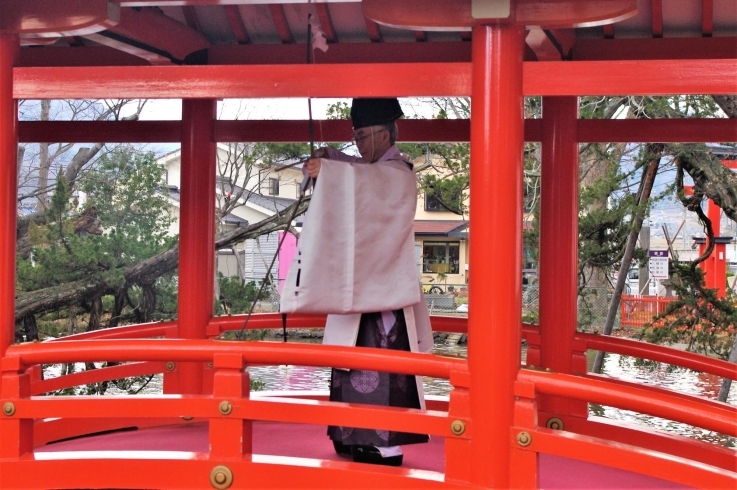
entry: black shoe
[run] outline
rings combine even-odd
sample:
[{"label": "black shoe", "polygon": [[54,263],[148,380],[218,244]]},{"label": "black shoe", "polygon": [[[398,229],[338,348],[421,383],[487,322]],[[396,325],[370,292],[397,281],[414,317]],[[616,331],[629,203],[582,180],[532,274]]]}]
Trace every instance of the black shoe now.
[{"label": "black shoe", "polygon": [[352,445],[352,451],[353,461],[356,462],[393,466],[401,466],[403,461],[403,455],[392,456],[388,457],[383,457],[378,449],[372,446]]},{"label": "black shoe", "polygon": [[338,441],[332,440],[336,453],[339,455],[344,455],[349,456],[352,454],[351,449],[352,446],[343,444],[341,441]]}]

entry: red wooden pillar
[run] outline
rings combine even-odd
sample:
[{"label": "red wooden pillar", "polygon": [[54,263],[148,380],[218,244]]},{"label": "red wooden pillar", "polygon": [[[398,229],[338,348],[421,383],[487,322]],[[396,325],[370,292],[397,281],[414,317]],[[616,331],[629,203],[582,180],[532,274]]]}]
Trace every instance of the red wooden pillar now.
[{"label": "red wooden pillar", "polygon": [[512,424],[514,399],[513,385],[520,367],[521,315],[522,193],[524,128],[522,83],[523,29],[512,26],[479,26],[474,28],[472,39],[472,96],[470,205],[472,220],[470,231],[470,261],[473,271],[469,279],[469,335],[470,411],[473,423],[470,462],[472,484],[486,487],[508,488],[510,480],[510,428]]},{"label": "red wooden pillar", "polygon": [[[178,318],[179,337],[183,339],[206,339],[206,326],[213,313],[214,275],[215,193],[215,170],[216,158],[214,136],[214,123],[216,116],[216,101],[211,99],[199,100],[183,100],[182,116],[181,179]],[[180,389],[183,394],[199,394],[202,390],[203,363],[183,363],[178,367]]]},{"label": "red wooden pillar", "polygon": [[[542,172],[541,186],[539,274],[539,324],[541,340],[541,366],[556,372],[570,374],[572,370],[573,338],[577,323],[577,267],[578,263],[579,161],[576,122],[578,115],[578,97],[543,97]],[[541,399],[541,410],[558,414],[568,413],[567,400],[558,399]]]},{"label": "red wooden pillar", "polygon": [[13,97],[13,68],[19,53],[19,37],[15,35],[0,35],[0,272],[0,358],[4,355],[8,346],[14,342],[15,322],[16,240],[18,171],[17,164],[18,148],[17,102]]}]

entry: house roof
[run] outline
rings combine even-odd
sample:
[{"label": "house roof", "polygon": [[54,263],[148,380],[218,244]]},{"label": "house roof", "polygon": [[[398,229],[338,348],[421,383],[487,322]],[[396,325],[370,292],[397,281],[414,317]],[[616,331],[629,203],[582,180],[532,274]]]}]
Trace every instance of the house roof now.
[{"label": "house roof", "polygon": [[295,199],[283,198],[272,196],[265,196],[253,193],[248,197],[248,202],[250,202],[274,212],[280,212],[296,201]]},{"label": "house roof", "polygon": [[468,221],[446,220],[416,220],[414,223],[414,232],[415,236],[438,236],[438,235],[457,238],[466,238],[467,234],[466,230],[468,226]]},{"label": "house roof", "polygon": [[[167,185],[159,188],[159,192],[164,195],[169,197],[173,201],[177,203],[181,203],[181,194],[180,190],[177,186],[171,185]],[[244,219],[229,213],[222,219],[226,223],[238,225],[247,225],[248,221]]]},{"label": "house roof", "polygon": [[273,212],[280,212],[296,201],[295,199],[261,195],[254,192],[246,192],[242,187],[234,185],[229,182],[221,182],[219,184],[224,192],[229,192],[233,194],[241,194],[248,197],[246,201]]}]

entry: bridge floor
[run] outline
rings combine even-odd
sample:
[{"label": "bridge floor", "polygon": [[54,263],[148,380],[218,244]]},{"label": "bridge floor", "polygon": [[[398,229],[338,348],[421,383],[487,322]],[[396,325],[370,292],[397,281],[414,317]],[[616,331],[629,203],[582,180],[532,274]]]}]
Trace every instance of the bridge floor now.
[{"label": "bridge floor", "polygon": [[[137,430],[126,430],[63,441],[36,448],[36,452],[121,450],[208,452],[208,427],[206,423],[194,423]],[[541,454],[539,460],[540,488],[568,488],[609,489],[620,488],[677,489],[690,488],[678,484],[603,466],[545,454]],[[255,422],[253,428],[253,451],[258,454],[336,460],[341,460],[340,456],[336,455],[328,438],[325,426],[264,422]],[[433,471],[444,472],[444,438],[433,437],[429,444],[403,446],[404,456],[404,467]]]}]

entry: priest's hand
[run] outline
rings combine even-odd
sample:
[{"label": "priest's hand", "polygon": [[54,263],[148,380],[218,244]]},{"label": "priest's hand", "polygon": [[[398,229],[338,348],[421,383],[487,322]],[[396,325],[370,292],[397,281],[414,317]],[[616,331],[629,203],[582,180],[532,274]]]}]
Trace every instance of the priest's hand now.
[{"label": "priest's hand", "polygon": [[309,177],[317,178],[321,167],[321,162],[319,158],[310,158],[305,164]]}]

